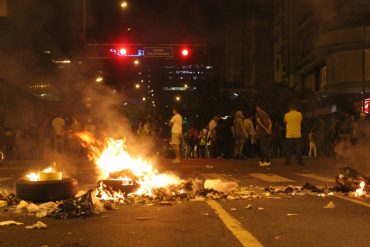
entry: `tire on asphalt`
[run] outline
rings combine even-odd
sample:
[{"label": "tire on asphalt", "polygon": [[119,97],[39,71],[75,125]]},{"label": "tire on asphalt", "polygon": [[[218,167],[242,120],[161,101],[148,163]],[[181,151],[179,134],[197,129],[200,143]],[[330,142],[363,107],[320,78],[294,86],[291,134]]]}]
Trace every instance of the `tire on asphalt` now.
[{"label": "tire on asphalt", "polygon": [[18,199],[27,200],[25,201],[42,202],[55,201],[62,200],[73,197],[76,195],[78,187],[78,181],[72,178],[66,178],[61,180],[39,181],[30,181],[25,179],[21,179],[16,182],[16,195]]}]

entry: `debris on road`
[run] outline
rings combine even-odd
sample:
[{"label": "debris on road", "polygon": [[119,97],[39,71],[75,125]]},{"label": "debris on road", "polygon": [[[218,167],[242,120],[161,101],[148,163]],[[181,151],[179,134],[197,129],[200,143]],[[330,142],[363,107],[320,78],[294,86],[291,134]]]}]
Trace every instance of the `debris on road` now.
[{"label": "debris on road", "polygon": [[206,168],[211,169],[214,167],[210,165],[206,165]]},{"label": "debris on road", "polygon": [[6,201],[8,205],[15,205],[19,203],[19,200],[17,199],[15,194],[7,192],[6,190],[2,191],[0,189],[0,200],[2,201]]},{"label": "debris on road", "polygon": [[223,181],[219,179],[207,179],[204,183],[204,189],[217,191],[218,192],[225,193],[229,193],[235,190],[238,186],[238,185],[236,182],[232,181]]},{"label": "debris on road", "polygon": [[43,229],[47,228],[47,225],[44,223],[40,221],[38,221],[34,224],[29,226],[25,226],[26,229]]},{"label": "debris on road", "polygon": [[143,221],[147,220],[151,220],[154,218],[148,217],[140,217],[136,218],[136,220]]},{"label": "debris on road", "polygon": [[253,206],[251,204],[247,204],[249,205],[245,206],[246,209],[251,209]]},{"label": "debris on road", "polygon": [[262,207],[258,207],[259,212],[260,211],[264,210],[264,208]]},{"label": "debris on road", "polygon": [[290,216],[295,216],[299,214],[297,213],[288,213],[285,215]]},{"label": "debris on road", "polygon": [[340,170],[340,172],[336,177],[336,181],[337,185],[334,189],[337,191],[345,192],[349,192],[354,191],[359,188],[360,182],[365,182],[368,186],[370,183],[370,178],[360,173],[354,169],[349,167],[345,167]]},{"label": "debris on road", "polygon": [[4,200],[0,200],[0,208],[3,207],[4,207],[8,206],[8,202]]},{"label": "debris on road", "polygon": [[329,209],[335,208],[335,204],[331,201],[325,206],[323,207]]},{"label": "debris on road", "polygon": [[79,197],[76,197],[64,200],[59,203],[55,211],[53,211],[50,215],[54,217],[54,218],[63,219],[90,216],[95,214],[94,206],[92,196],[93,191],[89,189],[89,191]]},{"label": "debris on road", "polygon": [[236,211],[238,209],[234,208],[230,208],[231,211]]},{"label": "debris on road", "polygon": [[0,222],[0,226],[4,226],[15,225],[23,225],[24,223],[11,220],[7,221],[4,221]]}]

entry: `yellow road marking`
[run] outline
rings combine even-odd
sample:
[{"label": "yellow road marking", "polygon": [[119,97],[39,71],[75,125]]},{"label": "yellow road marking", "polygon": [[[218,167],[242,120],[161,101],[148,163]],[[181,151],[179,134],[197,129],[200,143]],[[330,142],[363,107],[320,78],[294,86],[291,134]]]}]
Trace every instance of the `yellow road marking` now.
[{"label": "yellow road marking", "polygon": [[262,247],[263,245],[249,232],[242,227],[240,222],[238,221],[224,210],[220,204],[215,201],[211,200],[207,201],[207,203],[215,212],[219,217],[225,225],[239,241],[242,245],[242,246],[255,247]]},{"label": "yellow road marking", "polygon": [[334,196],[338,198],[352,202],[366,207],[370,207],[370,204],[356,199],[354,199],[340,195],[335,194]]},{"label": "yellow road marking", "polygon": [[225,174],[211,173],[203,173],[199,174],[202,176],[206,179],[219,179],[223,181],[231,181],[231,180],[236,182],[240,182],[241,181],[237,179],[232,177]]},{"label": "yellow road marking", "polygon": [[250,173],[248,175],[261,180],[269,182],[295,182],[295,181],[288,178],[287,178],[277,175],[269,173],[264,174],[260,173]]},{"label": "yellow road marking", "polygon": [[332,183],[336,182],[335,181],[334,179],[330,178],[317,175],[309,173],[297,173],[295,174],[303,177],[309,178],[323,182]]}]

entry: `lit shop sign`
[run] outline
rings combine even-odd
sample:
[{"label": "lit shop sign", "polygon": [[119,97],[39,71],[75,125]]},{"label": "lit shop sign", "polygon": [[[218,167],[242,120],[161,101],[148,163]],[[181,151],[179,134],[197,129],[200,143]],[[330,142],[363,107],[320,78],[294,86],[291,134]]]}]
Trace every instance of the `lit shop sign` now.
[{"label": "lit shop sign", "polygon": [[370,113],[370,98],[366,99],[365,98],[365,103],[364,112],[368,114]]}]

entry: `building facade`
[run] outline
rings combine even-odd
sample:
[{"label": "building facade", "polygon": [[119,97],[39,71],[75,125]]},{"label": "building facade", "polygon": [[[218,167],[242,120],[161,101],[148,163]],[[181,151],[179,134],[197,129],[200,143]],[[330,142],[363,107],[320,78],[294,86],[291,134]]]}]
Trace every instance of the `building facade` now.
[{"label": "building facade", "polygon": [[344,1],[340,0],[274,0],[274,82],[284,84],[297,91],[311,93],[316,96],[315,101],[318,105],[329,104],[342,99],[344,95],[350,104],[365,99],[370,85],[370,55],[369,51],[370,39],[370,2],[365,0]]}]

